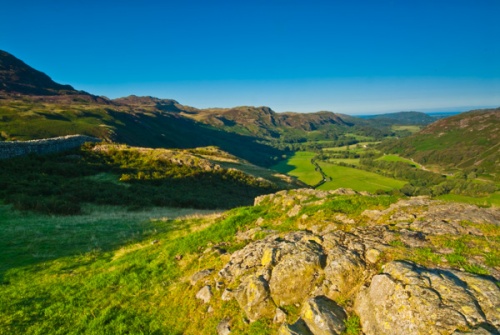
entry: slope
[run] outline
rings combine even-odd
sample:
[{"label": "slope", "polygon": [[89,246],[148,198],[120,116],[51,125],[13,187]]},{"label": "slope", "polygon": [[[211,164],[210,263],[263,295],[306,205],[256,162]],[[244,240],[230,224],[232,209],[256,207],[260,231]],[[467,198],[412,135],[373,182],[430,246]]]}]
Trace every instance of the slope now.
[{"label": "slope", "polygon": [[475,110],[436,121],[418,133],[402,140],[381,144],[380,149],[386,152],[396,153],[411,158],[424,165],[435,164],[446,170],[462,169],[469,170],[476,170],[480,173],[489,174],[498,181],[499,175],[498,167],[500,163],[500,108],[495,109]]},{"label": "slope", "polygon": [[13,93],[36,95],[52,95],[75,94],[82,94],[69,85],[63,85],[56,83],[47,75],[31,67],[7,52],[0,50],[0,89],[6,92]]}]

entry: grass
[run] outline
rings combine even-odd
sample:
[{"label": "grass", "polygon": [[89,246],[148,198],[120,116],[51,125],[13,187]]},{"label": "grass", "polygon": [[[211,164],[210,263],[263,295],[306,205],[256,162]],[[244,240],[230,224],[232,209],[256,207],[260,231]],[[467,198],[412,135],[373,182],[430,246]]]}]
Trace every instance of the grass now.
[{"label": "grass", "polygon": [[[221,152],[222,157],[212,156],[210,160],[185,150],[147,149],[113,145],[95,145],[73,150],[69,156],[67,152],[52,155],[19,157],[0,161],[0,198],[20,210],[29,210],[47,214],[75,215],[81,213],[81,207],[86,203],[117,205],[126,205],[132,208],[144,208],[157,206],[212,209],[229,208],[251,204],[256,196],[292,186],[287,180],[282,180],[272,175],[272,171],[267,173],[268,180],[260,177],[264,173],[254,176],[234,168],[222,168],[214,158],[223,159],[226,154]],[[238,167],[244,167],[247,163],[241,162]],[[252,172],[259,170],[255,167]]]},{"label": "grass", "polygon": [[[218,271],[229,261],[231,253],[242,248],[247,243],[234,239],[238,232],[256,227],[256,219],[263,218],[262,228],[284,232],[297,230],[298,223],[304,224],[303,215],[307,215],[307,227],[332,224],[332,218],[341,214],[353,219],[353,224],[340,224],[338,229],[346,231],[365,222],[360,213],[367,209],[385,209],[398,200],[396,196],[329,195],[322,203],[313,194],[310,199],[300,198],[303,207],[295,218],[289,218],[281,202],[269,199],[258,206],[237,208],[223,213],[218,212],[164,208],[152,208],[147,211],[128,211],[126,207],[85,205],[82,214],[74,216],[50,216],[14,211],[10,205],[0,205],[0,334],[214,334],[218,323],[225,318],[231,318],[231,334],[276,334],[278,326],[267,318],[248,324],[242,311],[235,300],[221,301],[222,290],[212,289],[214,296],[208,306],[194,297],[204,284],[203,280],[191,286],[187,279],[200,270],[211,268],[215,269],[209,278],[216,281]],[[496,225],[467,222],[461,222],[465,226],[470,226],[481,231],[482,236],[433,236],[426,248],[410,248],[398,240],[391,242],[392,249],[384,254],[385,259],[410,259],[425,265],[446,265],[473,273],[488,274],[488,266],[498,266],[499,229]],[[345,334],[354,335],[360,333],[359,318],[352,314],[346,322]],[[301,306],[284,306],[290,318],[298,315]],[[225,248],[230,253],[222,255],[213,251],[216,246]],[[451,250],[446,254],[437,254],[433,251],[444,248]],[[478,256],[484,258],[485,267],[474,261]],[[282,200],[288,202],[295,191],[291,191]],[[98,179],[109,180],[112,175],[101,175]],[[209,305],[214,309],[208,313]]]},{"label": "grass", "polygon": [[485,197],[472,197],[463,195],[449,194],[443,195],[436,197],[437,199],[452,202],[459,202],[471,204],[483,207],[489,207],[493,206],[496,207],[500,207],[500,192],[497,192]]},{"label": "grass", "polygon": [[[235,301],[223,302],[219,297],[212,302],[214,313],[206,314],[208,306],[193,297],[202,285],[192,286],[182,280],[182,276],[188,277],[201,269],[221,266],[226,259],[217,254],[203,253],[206,248],[221,241],[232,241],[237,230],[253,222],[262,214],[258,208],[245,208],[234,210],[226,218],[203,211],[161,209],[130,213],[125,208],[90,207],[84,215],[69,217],[53,217],[15,212],[9,206],[1,205],[1,215],[2,270],[0,280],[0,333],[4,334],[213,334],[218,322],[224,317],[232,317],[232,334],[260,333],[271,328],[264,320],[257,324],[248,325],[243,322],[242,314]],[[176,260],[176,255],[182,255],[182,260]],[[214,290],[216,296],[221,294]]]},{"label": "grass", "polygon": [[362,329],[360,323],[360,319],[357,315],[352,315],[345,320],[345,326],[346,328],[342,335],[357,335],[360,333]]},{"label": "grass", "polygon": [[421,169],[421,165],[409,159],[404,158],[397,155],[389,154],[391,155],[385,155],[377,159],[378,160],[392,162],[403,162]]},{"label": "grass", "polygon": [[329,151],[341,151],[348,150],[354,152],[362,152],[366,150],[365,146],[372,144],[375,144],[380,142],[366,141],[368,142],[360,142],[356,144],[349,145],[338,147],[325,148],[322,150]]},{"label": "grass", "polygon": [[54,259],[99,251],[108,251],[155,234],[161,231],[165,232],[172,228],[167,225],[156,224],[151,220],[167,220],[194,215],[203,215],[217,213],[216,211],[172,208],[151,208],[146,211],[128,211],[125,207],[87,205],[84,209],[84,214],[74,216],[70,218],[63,216],[49,216],[13,211],[9,205],[0,205],[1,232],[0,243],[0,277],[9,270],[18,267],[43,263]]},{"label": "grass", "polygon": [[315,158],[315,153],[309,152],[304,152],[300,151],[294,153],[290,158],[272,167],[276,171],[296,177],[301,181],[309,185],[315,185],[321,181],[322,177],[320,173],[315,170],[315,166],[311,163],[311,159]]},{"label": "grass", "polygon": [[421,130],[422,127],[421,126],[413,125],[393,125],[392,128],[393,131],[401,131],[405,130],[411,132],[411,133],[415,133]]},{"label": "grass", "polygon": [[375,173],[348,167],[346,167],[320,162],[320,165],[327,176],[331,178],[331,180],[320,186],[319,189],[324,190],[333,190],[339,188],[350,188],[359,191],[375,192],[378,190],[383,190],[385,191],[395,189],[399,189],[404,186],[406,182],[382,176]]},{"label": "grass", "polygon": [[338,158],[332,158],[327,160],[329,161],[327,162],[335,163],[333,164],[343,163],[345,164],[358,166],[360,164],[359,161],[360,161],[359,158],[344,158],[346,159]]}]

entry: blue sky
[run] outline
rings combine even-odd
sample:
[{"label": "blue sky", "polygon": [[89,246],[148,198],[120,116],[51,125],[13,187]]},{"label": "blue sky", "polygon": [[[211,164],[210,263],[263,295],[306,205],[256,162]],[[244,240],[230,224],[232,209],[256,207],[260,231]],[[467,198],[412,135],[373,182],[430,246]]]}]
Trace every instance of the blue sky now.
[{"label": "blue sky", "polygon": [[96,1],[48,0],[42,1],[0,0],[2,15],[0,22],[0,49],[10,52],[30,65],[46,73],[56,81],[95,94],[113,98],[134,94],[176,99],[181,103],[201,108],[245,105],[268,106],[279,112],[286,111],[309,112],[324,110],[352,114],[362,114],[412,110],[430,111],[457,110],[500,105],[500,0],[433,0],[322,1],[274,0],[235,1],[212,0],[206,1]]}]

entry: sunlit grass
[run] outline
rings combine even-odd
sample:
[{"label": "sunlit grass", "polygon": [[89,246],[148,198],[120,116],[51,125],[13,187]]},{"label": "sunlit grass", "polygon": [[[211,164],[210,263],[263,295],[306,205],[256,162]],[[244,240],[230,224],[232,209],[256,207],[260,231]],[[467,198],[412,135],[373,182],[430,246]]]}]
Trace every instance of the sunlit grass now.
[{"label": "sunlit grass", "polygon": [[404,186],[406,182],[382,176],[375,173],[369,172],[363,170],[320,162],[320,165],[327,176],[331,178],[331,180],[320,186],[319,189],[324,190],[333,190],[339,188],[350,188],[359,191],[363,191],[374,192],[378,190],[383,190],[385,191],[395,189],[399,189]]},{"label": "sunlit grass", "polygon": [[300,151],[294,153],[290,158],[272,167],[273,169],[282,173],[285,173],[298,178],[301,181],[309,185],[315,185],[321,181],[322,179],[321,173],[315,170],[315,166],[311,163],[311,159],[315,157],[316,154],[312,152],[306,152]]}]

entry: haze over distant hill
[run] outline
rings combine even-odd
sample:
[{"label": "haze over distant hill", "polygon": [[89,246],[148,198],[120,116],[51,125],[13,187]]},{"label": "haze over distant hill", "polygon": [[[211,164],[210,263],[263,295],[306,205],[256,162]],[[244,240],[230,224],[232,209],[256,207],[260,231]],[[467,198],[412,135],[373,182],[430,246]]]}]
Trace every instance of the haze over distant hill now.
[{"label": "haze over distant hill", "polygon": [[390,124],[399,124],[403,122],[409,125],[424,125],[429,124],[437,120],[433,117],[425,113],[412,111],[407,112],[401,112],[385,114],[375,115],[371,115],[363,116],[363,118],[383,123]]}]

